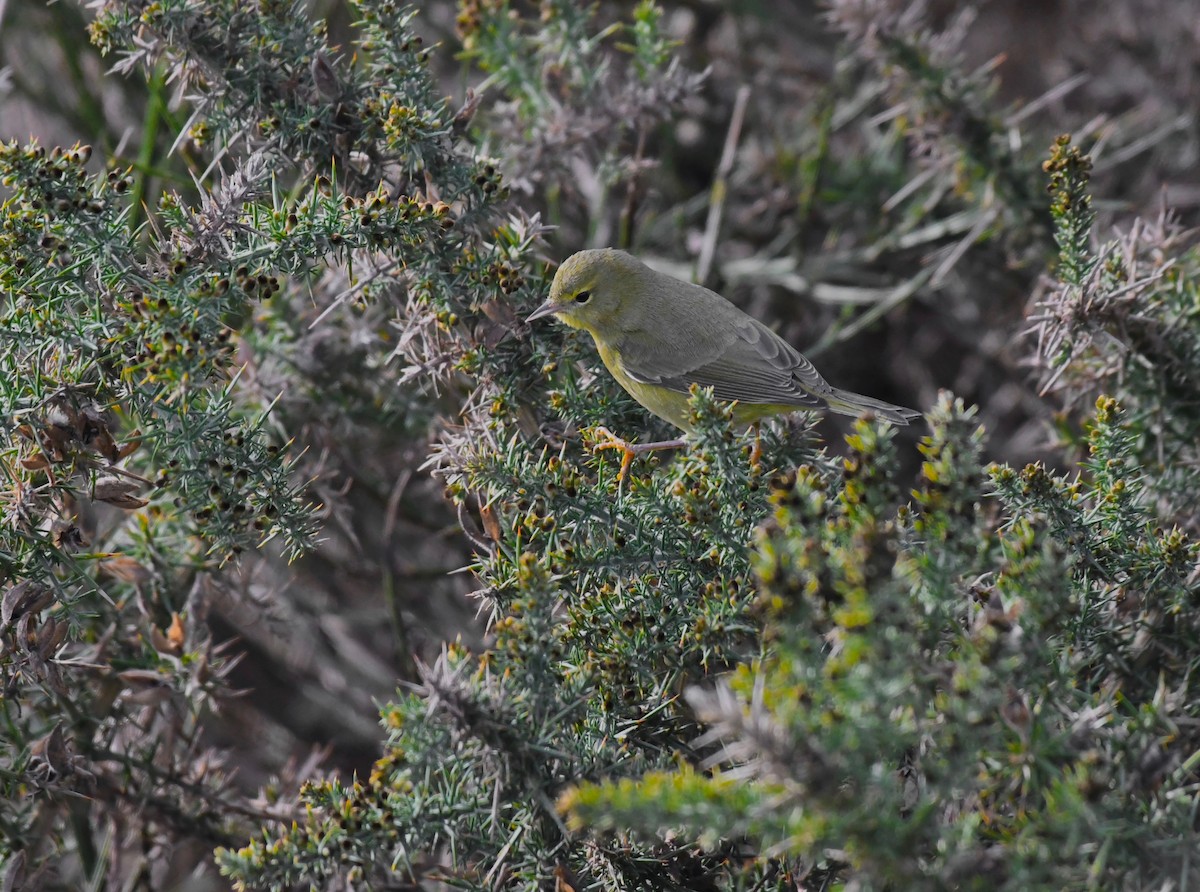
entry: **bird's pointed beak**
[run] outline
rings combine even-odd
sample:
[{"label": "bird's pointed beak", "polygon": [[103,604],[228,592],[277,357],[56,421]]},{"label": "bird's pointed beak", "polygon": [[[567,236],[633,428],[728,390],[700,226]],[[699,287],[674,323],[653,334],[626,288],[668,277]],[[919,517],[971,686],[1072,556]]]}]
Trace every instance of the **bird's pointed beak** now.
[{"label": "bird's pointed beak", "polygon": [[525,320],[526,324],[535,320],[554,313],[558,310],[558,307],[549,299],[542,304],[531,314]]}]

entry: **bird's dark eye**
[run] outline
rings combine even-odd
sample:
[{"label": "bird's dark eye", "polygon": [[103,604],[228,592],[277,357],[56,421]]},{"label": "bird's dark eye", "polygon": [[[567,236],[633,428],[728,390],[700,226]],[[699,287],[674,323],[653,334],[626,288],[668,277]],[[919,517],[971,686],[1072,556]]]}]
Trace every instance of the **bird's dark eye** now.
[{"label": "bird's dark eye", "polygon": [[591,292],[587,290],[578,292],[574,299],[577,304],[585,304],[591,299]]}]

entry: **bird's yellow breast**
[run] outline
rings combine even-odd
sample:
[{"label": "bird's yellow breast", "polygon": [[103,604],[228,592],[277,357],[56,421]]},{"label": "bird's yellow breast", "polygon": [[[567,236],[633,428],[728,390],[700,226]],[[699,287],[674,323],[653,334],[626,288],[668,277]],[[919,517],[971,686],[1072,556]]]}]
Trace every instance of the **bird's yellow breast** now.
[{"label": "bird's yellow breast", "polygon": [[652,413],[687,432],[691,432],[692,426],[689,422],[688,396],[658,385],[642,383],[631,377],[623,367],[619,353],[613,348],[597,339],[596,343],[602,360],[608,370],[621,386],[643,406]]}]

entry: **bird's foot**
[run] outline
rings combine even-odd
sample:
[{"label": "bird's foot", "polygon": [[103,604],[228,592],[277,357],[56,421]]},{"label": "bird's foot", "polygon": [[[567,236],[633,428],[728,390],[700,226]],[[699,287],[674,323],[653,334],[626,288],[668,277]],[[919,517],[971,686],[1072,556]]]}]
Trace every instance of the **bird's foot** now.
[{"label": "bird's foot", "polygon": [[624,481],[633,460],[636,456],[654,451],[679,448],[685,445],[685,440],[681,438],[677,439],[640,444],[630,442],[615,435],[605,427],[601,426],[593,429],[590,434],[596,440],[592,448],[594,452],[610,449],[619,449],[623,451],[622,464],[617,478],[619,483]]}]

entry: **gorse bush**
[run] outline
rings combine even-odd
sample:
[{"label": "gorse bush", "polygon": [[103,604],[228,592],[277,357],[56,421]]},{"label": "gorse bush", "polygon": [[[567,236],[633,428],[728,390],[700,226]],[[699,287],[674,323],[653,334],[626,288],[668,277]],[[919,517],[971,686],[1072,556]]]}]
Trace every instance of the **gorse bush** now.
[{"label": "gorse bush", "polygon": [[[184,887],[190,874],[245,889],[434,887],[599,889],[1188,888],[1194,845],[1196,588],[1196,256],[1185,231],[1164,219],[1097,246],[1088,156],[1064,137],[1040,172],[1021,114],[998,112],[990,72],[960,65],[965,16],[937,32],[917,8],[899,14],[887,3],[827,4],[848,52],[808,105],[777,96],[778,78],[719,112],[724,58],[708,79],[673,33],[687,15],[660,7],[470,2],[418,11],[384,0],[354,2],[350,44],[336,47],[303,3],[166,0],[92,4],[91,41],[156,101],[134,164],[87,149],[0,145],[0,411],[6,519],[0,535],[2,724],[0,843],[9,888]],[[593,425],[648,439],[667,434],[600,370],[590,340],[551,324],[520,321],[544,296],[553,259],[594,242],[712,258],[719,239],[734,248],[696,270],[744,299],[799,291],[824,302],[817,351],[853,372],[855,358],[828,350],[852,337],[877,338],[885,314],[904,349],[867,358],[930,403],[926,430],[899,432],[860,419],[843,439],[803,417],[744,432],[706,391],[692,394],[697,433],[678,454],[639,460],[623,483],[613,456],[589,451]],[[314,614],[282,644],[288,671],[309,660],[335,722],[362,723],[372,697],[401,688],[380,707],[382,750],[358,773],[283,762],[269,733],[221,744],[244,701],[230,626],[245,635],[253,666],[265,648],[239,610],[274,629]],[[1025,467],[991,463],[982,422],[1008,416],[933,390],[939,341],[964,345],[977,395],[1037,407],[1016,378],[979,384],[1015,361],[995,344],[1008,307],[980,304],[975,284],[1004,277],[1009,294],[1027,295],[1045,266],[1025,343],[1044,393],[1065,396],[1059,444]],[[484,634],[460,619],[445,643],[413,618],[453,600],[446,573],[467,564]],[[711,132],[717,183],[687,195],[687,160],[664,123],[682,121]],[[443,94],[446,60],[426,29],[457,40],[468,95],[454,104]],[[236,775],[261,751],[274,776],[258,790]],[[343,591],[358,579],[366,597],[311,606],[311,590]],[[140,206],[162,171],[181,174],[151,209]],[[164,120],[173,124],[174,154],[154,157]],[[387,599],[388,623],[358,609]]]},{"label": "gorse bush", "polygon": [[[86,146],[63,152],[6,144],[3,279],[6,300],[4,369],[9,523],[3,535],[6,705],[10,745],[4,815],[11,882],[70,883],[71,877],[132,870],[102,854],[115,843],[92,833],[89,816],[141,828],[151,838],[232,844],[234,820],[292,813],[286,805],[237,798],[218,755],[202,741],[205,711],[221,708],[230,661],[204,622],[216,600],[239,596],[226,568],[257,546],[293,558],[313,545],[318,514],[338,507],[313,503],[303,478],[326,475],[329,440],[383,432],[423,440],[440,402],[465,403],[466,428],[444,442],[445,456],[486,444],[528,415],[551,356],[569,361],[560,344],[538,345],[546,360],[531,364],[527,341],[511,337],[528,274],[539,223],[501,215],[494,205],[508,193],[495,163],[464,139],[473,107],[456,112],[436,94],[411,11],[386,3],[360,6],[359,65],[347,67],[295,4],[119,4],[98,7],[90,37],[104,52],[122,51],[119,72],[169,66],[194,110],[181,139],[236,163],[215,179],[195,206],[176,193],[164,194],[151,226],[130,230],[137,173],[121,168],[88,176]],[[656,105],[655,65],[668,63],[647,6],[623,71],[587,81],[619,91],[622,77],[647,85],[640,102]],[[562,5],[563,40],[578,40],[589,19]],[[141,854],[140,862],[168,883],[172,859],[163,850]],[[33,828],[48,822],[62,829],[47,847],[34,842]]]},{"label": "gorse bush", "polygon": [[[941,403],[928,417],[933,432],[920,446],[925,462],[910,502],[897,508],[889,454],[868,428],[859,429],[839,480],[804,465],[773,498],[774,511],[757,544],[755,567],[770,649],[715,690],[696,686],[687,694],[698,718],[712,726],[702,741],[718,745],[703,763],[723,771],[649,773],[640,780],[583,785],[562,800],[575,826],[654,832],[667,828],[704,840],[750,837],[776,856],[798,856],[808,882],[846,871],[863,888],[1186,888],[1194,855],[1195,701],[1191,680],[1200,629],[1191,618],[1197,598],[1197,547],[1183,528],[1196,519],[1156,496],[1164,481],[1145,462],[1145,442],[1154,437],[1111,396],[1100,396],[1084,437],[1086,455],[1072,476],[1055,476],[1039,463],[1020,469],[981,465],[983,434],[960,404]],[[1106,299],[1129,274],[1116,258],[1095,278],[1087,158],[1062,137],[1047,163],[1060,251],[1060,300],[1081,300],[1084,287],[1095,290],[1073,329],[1082,340],[1110,317]],[[1166,298],[1147,298],[1142,325],[1171,328],[1181,349],[1194,349],[1200,329],[1181,330],[1170,280]],[[1052,368],[1093,362],[1103,353],[1089,337],[1086,348],[1064,357],[1057,343],[1045,361]],[[1144,378],[1130,376],[1129,399],[1146,405]],[[1190,492],[1198,481],[1174,466]]]},{"label": "gorse bush", "polygon": [[[383,711],[390,743],[369,779],[350,788],[332,782],[307,789],[315,820],[221,859],[228,872],[251,885],[265,881],[276,886],[327,880],[351,864],[351,878],[382,869],[482,886],[498,878],[535,885],[557,873],[572,882],[634,885],[655,875],[654,864],[667,857],[680,874],[678,888],[709,882],[722,858],[652,842],[594,849],[567,833],[554,804],[565,785],[582,778],[625,775],[668,765],[687,752],[698,729],[679,701],[686,684],[751,658],[758,652],[758,624],[751,614],[754,592],[747,582],[752,520],[764,514],[768,490],[765,469],[798,455],[823,463],[806,436],[793,446],[769,433],[759,445],[763,457],[750,461],[755,443],[733,439],[723,412],[700,395],[694,404],[702,425],[695,449],[656,473],[631,479],[625,492],[616,484],[616,462],[596,463],[574,449],[548,456],[521,442],[468,465],[450,488],[468,484],[490,504],[488,525],[495,537],[475,568],[495,616],[493,645],[478,657],[454,647],[424,673],[421,688]],[[447,846],[457,853],[449,865],[430,860],[428,854]]]},{"label": "gorse bush", "polygon": [[[774,511],[756,547],[755,568],[771,646],[760,662],[740,668],[723,688],[691,688],[687,699],[710,730],[702,740],[716,747],[703,763],[723,770],[650,773],[636,782],[586,784],[562,799],[574,826],[652,833],[664,828],[702,841],[749,837],[770,854],[802,859],[794,870],[806,883],[844,871],[862,888],[1144,888],[1186,883],[1195,848],[1191,794],[1194,778],[1190,677],[1198,630],[1187,617],[1196,598],[1196,547],[1181,530],[1160,528],[1131,460],[1134,438],[1114,400],[1105,397],[1090,427],[1087,479],[1054,477],[1039,465],[980,473],[981,432],[959,405],[942,404],[930,416],[933,433],[921,447],[927,461],[910,503],[895,509],[886,452],[863,430],[838,480],[804,467],[773,497]],[[990,488],[1001,498],[998,512],[985,494]]]},{"label": "gorse bush", "polygon": [[[229,664],[203,622],[214,601],[231,588],[219,571],[231,557],[275,543],[291,558],[312,544],[317,519],[303,485],[302,447],[272,413],[271,368],[301,353],[282,289],[320,280],[325,263],[345,270],[347,294],[324,291],[332,306],[387,286],[420,289],[430,314],[445,313],[457,279],[484,275],[494,253],[476,251],[472,234],[498,184],[494,167],[454,151],[450,112],[430,100],[419,47],[399,10],[368,22],[366,34],[386,48],[360,76],[375,79],[373,95],[331,96],[321,41],[289,5],[249,11],[236,4],[115,4],[99,13],[92,36],[103,47],[139,31],[138,49],[123,64],[173,62],[189,90],[200,92],[192,138],[222,145],[245,139],[245,159],[194,207],[172,193],[163,197],[152,230],[129,231],[131,173],[84,174],[87,150],[54,151],[5,145],[0,163],[11,196],[5,204],[2,278],[5,295],[3,377],[8,495],[3,543],[6,713],[5,838],[22,860],[11,870],[53,882],[56,845],[36,846],[34,826],[70,819],[73,869],[89,877],[106,870],[103,835],[92,836],[90,820],[132,821],[152,836],[230,843],[232,814],[267,816],[266,808],[234,803],[220,762],[202,740],[204,712],[215,707]],[[348,156],[348,127],[375,121],[378,163]],[[381,386],[377,411],[401,417],[430,404],[419,393],[399,401]],[[405,247],[405,264],[365,261],[361,276],[351,272],[354,258],[385,244]],[[344,326],[337,338],[353,356],[355,331],[380,338],[378,320]],[[303,90],[290,85],[281,57],[314,65]],[[439,171],[436,199],[411,178],[428,165]],[[312,362],[289,383],[320,379],[321,369]],[[254,133],[246,134],[245,102],[257,100]],[[355,102],[373,102],[374,118],[345,112]],[[242,50],[228,55],[227,37],[248,30]],[[348,374],[342,358],[327,350],[322,360]],[[421,102],[419,116],[394,95]]]}]

